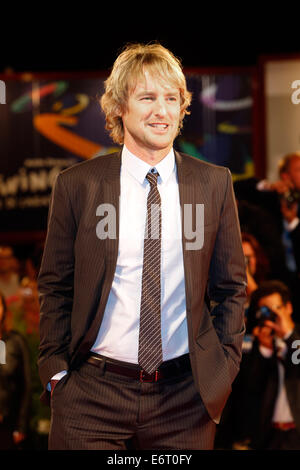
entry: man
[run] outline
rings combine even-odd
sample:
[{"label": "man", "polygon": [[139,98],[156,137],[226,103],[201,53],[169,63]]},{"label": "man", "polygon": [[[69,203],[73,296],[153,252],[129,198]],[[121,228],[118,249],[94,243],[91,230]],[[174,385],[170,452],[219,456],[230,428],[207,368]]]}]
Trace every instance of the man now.
[{"label": "man", "polygon": [[48,233],[39,279],[41,306],[39,369],[43,384],[51,390],[52,421],[49,442],[50,449],[127,449],[129,444],[141,449],[209,449],[213,447],[215,428],[239,368],[241,345],[244,331],[243,308],[245,297],[245,269],[236,210],[229,171],[173,151],[173,142],[180,129],[191,99],[179,61],[166,49],[158,44],[144,46],[138,44],[127,47],[119,56],[107,81],[101,103],[112,138],[124,147],[120,152],[84,162],[62,172],[57,179],[50,208]]},{"label": "man", "polygon": [[239,217],[242,230],[253,234],[263,247],[270,261],[271,272],[273,279],[279,279],[290,288],[295,315],[298,315],[300,305],[299,298],[300,244],[299,206],[300,196],[300,152],[294,152],[283,157],[278,164],[278,170],[279,180],[272,183],[266,180],[259,181],[255,178],[235,182],[234,187],[236,196],[239,203]]},{"label": "man", "polygon": [[244,428],[248,430],[248,434],[251,439],[251,444],[254,448],[263,449],[300,449],[299,379],[299,352],[296,347],[300,344],[300,333],[299,326],[295,324],[292,316],[293,312],[290,293],[286,285],[279,281],[264,281],[252,295],[249,310],[249,328],[252,332],[255,339],[252,349],[248,351],[242,365],[243,374],[246,379],[244,383],[244,422]]},{"label": "man", "polygon": [[300,254],[299,250],[300,234],[300,227],[298,214],[299,212],[300,190],[300,154],[296,152],[286,155],[279,161],[278,166],[279,180],[273,183],[264,180],[258,183],[258,189],[265,191],[275,191],[279,197],[280,209],[282,217],[283,227],[283,243],[285,247],[286,255],[286,260],[287,266],[290,271],[295,271],[299,272],[300,266]]}]

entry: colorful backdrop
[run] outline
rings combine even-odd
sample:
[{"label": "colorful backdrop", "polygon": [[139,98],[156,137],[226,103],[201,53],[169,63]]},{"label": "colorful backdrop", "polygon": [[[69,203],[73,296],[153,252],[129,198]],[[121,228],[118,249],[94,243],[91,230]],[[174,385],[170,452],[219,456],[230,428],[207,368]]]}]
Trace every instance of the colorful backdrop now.
[{"label": "colorful backdrop", "polygon": [[[6,104],[0,104],[0,203],[1,231],[26,231],[45,230],[50,193],[56,175],[63,169],[86,159],[93,158],[105,153],[114,151],[118,148],[111,140],[104,127],[104,118],[99,105],[99,98],[103,92],[104,76],[80,77],[75,75],[64,78],[43,77],[39,78],[26,75],[12,78],[0,77],[6,84]],[[253,111],[252,78],[250,73],[241,73],[208,74],[197,72],[186,72],[188,88],[193,94],[190,116],[186,117],[183,131],[174,144],[176,149],[210,162],[229,167],[235,179],[254,175],[253,152]]]}]

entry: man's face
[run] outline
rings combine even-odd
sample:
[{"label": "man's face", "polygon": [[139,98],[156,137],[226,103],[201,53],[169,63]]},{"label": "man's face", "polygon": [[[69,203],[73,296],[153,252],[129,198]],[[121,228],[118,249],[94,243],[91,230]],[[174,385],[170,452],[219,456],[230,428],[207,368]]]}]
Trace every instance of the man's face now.
[{"label": "man's face", "polygon": [[294,157],[290,162],[288,170],[286,173],[283,173],[283,179],[290,182],[294,188],[295,189],[300,191],[300,157]]},{"label": "man's face", "polygon": [[124,128],[124,143],[128,149],[138,156],[143,159],[143,155],[158,151],[164,156],[168,153],[177,134],[181,115],[180,96],[179,89],[159,80],[145,72],[145,79],[138,81],[135,87],[131,92],[128,99],[126,111],[121,114]]}]

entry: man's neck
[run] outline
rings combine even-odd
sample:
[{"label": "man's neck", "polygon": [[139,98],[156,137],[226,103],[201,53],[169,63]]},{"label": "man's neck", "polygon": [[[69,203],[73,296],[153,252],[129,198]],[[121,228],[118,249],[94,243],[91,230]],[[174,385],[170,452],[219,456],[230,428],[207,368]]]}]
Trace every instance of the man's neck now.
[{"label": "man's neck", "polygon": [[126,146],[129,151],[134,155],[139,158],[143,161],[154,167],[168,155],[172,147],[173,146],[169,146],[168,148],[161,149],[155,150],[157,149],[148,149],[144,148],[142,149],[138,146],[132,145],[125,143]]}]

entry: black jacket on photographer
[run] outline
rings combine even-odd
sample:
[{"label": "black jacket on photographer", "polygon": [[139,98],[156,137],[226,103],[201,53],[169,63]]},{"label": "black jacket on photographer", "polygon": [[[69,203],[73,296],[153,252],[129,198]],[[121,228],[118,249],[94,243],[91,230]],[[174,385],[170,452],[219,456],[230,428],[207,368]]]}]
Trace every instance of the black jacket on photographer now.
[{"label": "black jacket on photographer", "polygon": [[251,350],[244,354],[241,366],[241,375],[243,379],[242,390],[239,407],[240,415],[240,439],[250,438],[251,442],[251,447],[255,449],[263,449],[267,448],[272,428],[272,422],[280,385],[278,361],[280,360],[284,368],[284,385],[286,389],[287,398],[291,413],[299,435],[299,443],[300,441],[300,349],[297,349],[295,341],[297,340],[300,347],[300,325],[296,325],[292,333],[284,342],[286,345],[286,351],[283,359],[279,359],[275,350],[270,357],[265,357],[261,352],[257,338],[253,342]]}]

